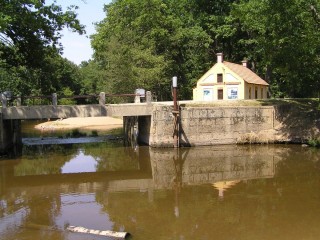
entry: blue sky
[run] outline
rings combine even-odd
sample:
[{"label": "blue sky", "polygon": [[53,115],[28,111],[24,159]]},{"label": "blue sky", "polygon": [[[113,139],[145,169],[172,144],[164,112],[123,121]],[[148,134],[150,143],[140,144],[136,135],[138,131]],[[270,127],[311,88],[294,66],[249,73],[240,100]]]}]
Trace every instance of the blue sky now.
[{"label": "blue sky", "polygon": [[[57,4],[62,6],[65,11],[67,6],[74,5],[80,6],[76,12],[78,13],[78,18],[82,24],[86,26],[86,35],[80,35],[76,33],[73,33],[66,28],[62,33],[64,35],[60,41],[64,47],[63,56],[76,64],[79,64],[83,61],[87,61],[92,57],[93,51],[90,44],[90,37],[95,31],[94,23],[101,21],[105,18],[105,13],[103,12],[103,8],[104,4],[108,4],[113,0],[57,0]],[[49,3],[54,2],[51,0],[47,2]]]}]

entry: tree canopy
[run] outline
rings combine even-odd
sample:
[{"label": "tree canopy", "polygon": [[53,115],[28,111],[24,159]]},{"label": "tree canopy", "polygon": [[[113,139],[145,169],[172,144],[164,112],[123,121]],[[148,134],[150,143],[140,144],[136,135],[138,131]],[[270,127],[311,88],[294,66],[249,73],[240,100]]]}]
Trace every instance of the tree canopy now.
[{"label": "tree canopy", "polygon": [[107,93],[133,93],[136,88],[144,88],[156,95],[158,100],[171,100],[171,80],[174,75],[178,77],[180,99],[190,99],[197,80],[215,63],[216,53],[223,52],[226,60],[233,62],[239,62],[245,58],[249,60],[251,69],[267,81],[270,85],[270,91],[273,97],[320,97],[320,2],[316,0],[200,0],[114,0],[104,8],[106,16],[96,27],[97,33],[92,36],[93,59],[78,66],[61,57],[63,48],[59,42],[62,28],[67,27],[80,34],[84,33],[84,28],[77,19],[76,6],[71,6],[65,12],[55,1],[51,4],[45,4],[45,0],[0,0],[0,91],[11,90],[18,94],[48,94],[54,92],[65,94],[89,94],[103,91]]},{"label": "tree canopy", "polygon": [[273,96],[278,97],[312,97],[319,94],[320,48],[319,24],[320,20],[320,3],[316,0],[263,0],[183,0],[179,1],[169,0],[117,0],[105,6],[106,18],[97,25],[97,33],[92,38],[92,45],[95,51],[94,59],[103,70],[111,92],[122,92],[142,87],[152,91],[157,94],[159,99],[170,99],[170,85],[172,76],[178,75],[181,99],[190,99],[192,91],[196,81],[215,61],[216,52],[222,52],[229,61],[239,62],[246,57],[251,63],[251,68],[270,83],[270,89]]},{"label": "tree canopy", "polygon": [[63,11],[61,7],[54,2],[49,5],[45,4],[45,0],[0,0],[0,85],[1,91],[9,89],[19,94],[23,93],[28,94],[34,92],[42,93],[43,94],[53,90],[62,90],[57,89],[57,80],[66,82],[58,84],[66,85],[73,84],[69,82],[71,76],[66,76],[66,65],[72,68],[70,63],[59,55],[62,51],[62,47],[58,40],[62,37],[60,33],[63,28],[67,27],[80,34],[84,33],[84,26],[80,24],[75,11],[77,6],[71,6],[67,11]]}]

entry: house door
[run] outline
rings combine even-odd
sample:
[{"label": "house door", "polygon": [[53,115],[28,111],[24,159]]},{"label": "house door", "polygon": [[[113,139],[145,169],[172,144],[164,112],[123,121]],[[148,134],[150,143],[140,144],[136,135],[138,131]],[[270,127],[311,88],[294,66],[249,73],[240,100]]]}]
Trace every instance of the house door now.
[{"label": "house door", "polygon": [[218,89],[218,100],[223,100],[223,89]]}]

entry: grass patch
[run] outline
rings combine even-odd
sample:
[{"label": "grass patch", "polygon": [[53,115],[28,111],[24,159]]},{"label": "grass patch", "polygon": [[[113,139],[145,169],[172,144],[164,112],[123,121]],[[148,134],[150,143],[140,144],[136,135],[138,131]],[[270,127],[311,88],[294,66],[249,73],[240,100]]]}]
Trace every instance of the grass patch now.
[{"label": "grass patch", "polygon": [[67,133],[66,136],[68,138],[73,137],[71,138],[75,138],[84,137],[88,135],[85,133],[80,132],[79,129],[74,129],[70,132],[72,133]]},{"label": "grass patch", "polygon": [[114,135],[123,135],[123,128],[121,127],[122,128],[117,128],[109,130],[107,133],[107,134]]},{"label": "grass patch", "polygon": [[97,137],[98,135],[98,131],[96,130],[92,130],[90,136],[93,137]]},{"label": "grass patch", "polygon": [[278,106],[290,104],[300,106],[300,107],[313,109],[320,110],[320,104],[318,99],[316,98],[304,98],[296,99],[285,98],[281,99],[260,99],[254,100],[250,99],[246,100],[220,100],[208,102],[195,101],[191,101],[187,103],[181,103],[180,106],[185,107],[222,107],[227,106],[225,107],[231,106],[229,107],[250,106]]}]

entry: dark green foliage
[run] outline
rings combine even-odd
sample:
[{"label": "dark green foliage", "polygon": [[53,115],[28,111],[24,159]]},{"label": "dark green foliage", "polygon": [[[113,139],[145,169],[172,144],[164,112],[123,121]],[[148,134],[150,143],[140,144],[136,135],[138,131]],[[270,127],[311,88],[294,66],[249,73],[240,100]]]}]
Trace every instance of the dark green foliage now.
[{"label": "dark green foliage", "polygon": [[59,54],[62,50],[59,40],[61,36],[60,31],[65,27],[82,34],[84,28],[77,19],[77,15],[74,11],[76,7],[71,8],[64,13],[60,7],[54,3],[46,6],[45,1],[36,1],[16,0],[14,1],[4,0],[0,2],[0,91],[9,90],[13,91],[17,95],[42,95],[55,92],[59,93],[64,91],[69,88],[76,92],[79,91],[77,72],[79,70],[70,62],[62,58]]},{"label": "dark green foliage", "polygon": [[80,129],[73,129],[71,132],[71,137],[75,138],[84,137],[88,135],[86,133],[82,133],[78,130]]},{"label": "dark green foliage", "polygon": [[96,130],[92,130],[91,135],[89,136],[96,137],[98,136],[98,131]]},{"label": "dark green foliage", "polygon": [[312,146],[313,147],[320,147],[320,139],[311,139],[308,141],[308,145]]},{"label": "dark green foliage", "polygon": [[[151,92],[159,100],[171,100],[171,80],[174,75],[178,77],[180,99],[190,99],[196,82],[216,61],[216,53],[223,52],[226,60],[238,63],[246,57],[249,61],[251,69],[270,84],[270,91],[273,97],[320,97],[320,2],[316,0],[189,0],[115,0],[105,6],[106,17],[97,26],[97,33],[91,37],[94,50],[94,59],[77,66],[60,56],[62,48],[59,43],[61,29],[66,26],[79,33],[83,33],[83,26],[78,22],[74,7],[64,13],[57,4],[45,5],[43,1],[34,1],[18,0],[14,1],[2,0],[0,4],[0,91],[11,90],[16,95],[46,95],[55,92],[61,95],[97,94],[102,91],[111,94],[134,93],[135,88],[143,88]],[[107,102],[129,102],[133,98],[107,98]],[[95,103],[96,100],[92,99],[77,103]],[[74,103],[67,99],[60,103]]]},{"label": "dark green foliage", "polygon": [[170,86],[171,82],[171,78],[175,75],[179,77],[180,93],[183,98],[190,98],[191,92],[198,75],[202,73],[205,67],[205,60],[208,55],[208,48],[211,42],[210,38],[189,12],[192,8],[187,1],[164,1],[158,0],[146,1],[121,0],[123,1],[116,1],[106,6],[107,18],[98,25],[98,33],[93,36],[92,44],[95,50],[95,58],[101,67],[106,69],[106,77],[110,85],[110,90],[114,93],[133,93],[135,88],[144,88],[153,92],[159,100],[167,100],[171,98]]},{"label": "dark green foliage", "polygon": [[178,76],[180,97],[184,99],[190,99],[195,83],[209,67],[215,63],[215,53],[222,52],[228,61],[239,62],[245,58],[249,60],[251,68],[270,83],[270,89],[273,97],[319,97],[320,90],[320,47],[320,5],[319,1],[309,0],[287,0],[283,1],[269,0],[264,1],[256,0],[221,0],[217,1],[187,0],[178,1],[170,0],[143,0],[139,1],[129,0],[117,0],[105,6],[107,17],[97,25],[98,33],[92,37],[92,44],[95,51],[95,60],[105,76],[109,91],[115,93],[132,92],[136,88],[145,88],[152,91],[157,95],[159,100],[167,100],[171,99],[170,85],[172,76]]}]

